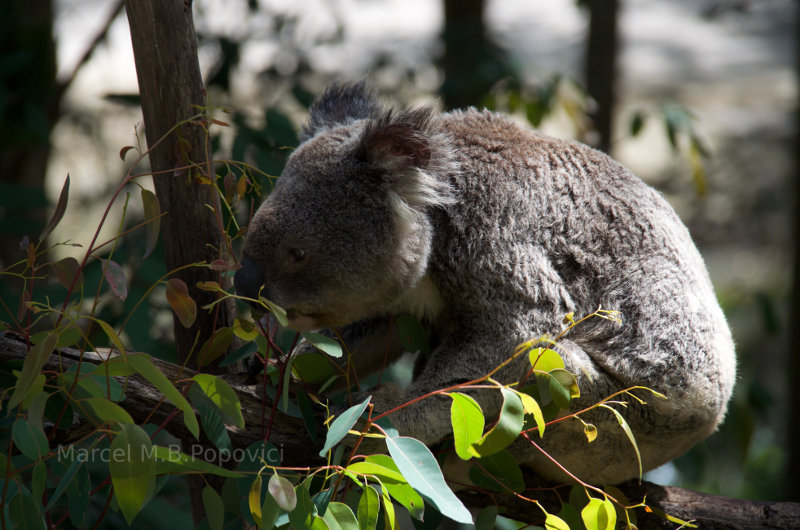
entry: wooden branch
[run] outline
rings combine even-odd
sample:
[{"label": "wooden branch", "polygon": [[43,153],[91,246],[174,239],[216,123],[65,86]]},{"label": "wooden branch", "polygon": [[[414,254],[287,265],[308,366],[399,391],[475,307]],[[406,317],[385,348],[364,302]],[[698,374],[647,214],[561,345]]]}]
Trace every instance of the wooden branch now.
[{"label": "wooden branch", "polygon": [[[800,529],[800,503],[778,502],[762,502],[728,498],[679,488],[632,481],[618,486],[633,504],[646,499],[648,506],[687,521],[694,520],[701,529]],[[311,441],[301,421],[278,412],[275,416],[269,441],[281,449],[284,466],[313,466],[323,464],[318,454],[319,447]],[[151,384],[140,377],[132,376],[127,382],[126,399],[119,404],[139,423],[146,422],[161,424],[173,413],[173,408]],[[246,430],[227,427],[234,448],[243,448],[260,439],[262,420],[262,402],[254,386],[244,384],[242,376],[226,376],[226,380],[235,390],[241,402]],[[495,504],[502,507],[502,514],[511,518],[532,523],[541,523],[541,510],[529,502],[513,497],[463,489],[456,494],[468,505],[479,508]],[[84,363],[98,363],[116,353],[108,350],[81,353],[76,350],[65,348],[52,354],[44,366],[45,371],[62,371],[77,363],[82,358]],[[12,337],[0,335],[0,363],[24,360],[26,353],[26,344]],[[196,372],[180,366],[153,358],[153,363],[180,388],[180,382],[191,378]],[[182,417],[179,413],[167,423],[166,430],[185,442],[205,445],[207,449],[213,449],[211,442],[194,440],[183,424]],[[657,515],[639,510],[637,514],[638,527],[650,529],[674,528],[678,526]],[[548,488],[535,493],[536,499],[551,512],[558,512],[560,504],[556,495]]]},{"label": "wooden branch", "polygon": [[[126,410],[137,423],[149,422],[160,426],[174,412],[174,408],[153,385],[140,376],[134,375],[128,378],[126,386],[126,399],[118,404]],[[305,462],[309,465],[322,461],[311,448],[313,444],[300,420],[276,412],[275,425],[271,431],[270,441],[283,451],[285,460],[295,462]],[[262,400],[256,393],[255,386],[242,383],[240,376],[224,377],[235,390],[241,403],[246,429],[242,430],[232,426],[226,426],[234,448],[244,448],[261,439],[262,411]],[[105,349],[94,352],[84,352],[82,356],[79,351],[71,348],[63,348],[52,354],[41,370],[47,372],[63,372],[80,361],[92,365],[99,364],[110,357],[117,356],[118,352]],[[6,335],[0,337],[0,364],[8,361],[24,359],[26,352],[25,343]],[[180,382],[190,379],[197,371],[152,357],[152,363],[180,388]],[[200,443],[213,447],[210,443],[196,441],[184,425],[182,413],[178,412],[167,424],[166,430],[179,439],[189,444]]]}]

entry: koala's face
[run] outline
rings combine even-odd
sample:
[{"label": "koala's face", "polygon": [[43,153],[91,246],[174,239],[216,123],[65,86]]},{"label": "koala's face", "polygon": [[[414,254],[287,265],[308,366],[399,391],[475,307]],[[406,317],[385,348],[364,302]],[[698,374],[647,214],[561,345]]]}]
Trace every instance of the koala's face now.
[{"label": "koala's face", "polygon": [[292,326],[300,330],[343,325],[370,316],[397,296],[408,278],[394,265],[397,257],[397,225],[387,195],[387,185],[377,170],[359,154],[359,135],[364,126],[350,125],[321,134],[301,145],[289,160],[273,191],[257,211],[250,225],[243,252],[242,267],[235,276],[236,292],[251,298],[262,296],[286,309]]}]

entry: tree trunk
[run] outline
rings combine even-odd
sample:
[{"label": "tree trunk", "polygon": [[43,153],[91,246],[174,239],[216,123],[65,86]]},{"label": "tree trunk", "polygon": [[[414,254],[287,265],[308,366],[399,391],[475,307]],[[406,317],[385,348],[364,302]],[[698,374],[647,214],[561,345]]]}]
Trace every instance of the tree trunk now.
[{"label": "tree trunk", "polygon": [[[181,123],[201,113],[205,103],[205,94],[199,67],[196,40],[190,2],[183,0],[127,0],[126,5],[140,90],[147,143],[150,149],[150,162],[161,210],[166,213],[160,224],[168,271],[193,263],[209,263],[219,258],[227,258],[221,224],[218,220],[220,203],[215,186],[208,181],[214,179],[214,169],[210,159],[210,145],[206,130],[196,123]],[[190,328],[185,328],[175,316],[174,327],[178,357],[193,367],[194,359],[189,356],[220,327],[228,325],[232,319],[227,306],[220,304],[212,313],[199,308],[216,300],[216,294],[198,290],[196,286],[199,281],[219,281],[218,273],[204,267],[188,267],[173,275],[184,281],[198,306],[197,320]]]},{"label": "tree trunk", "polygon": [[613,114],[616,97],[615,87],[618,40],[617,24],[619,5],[618,0],[589,0],[584,3],[589,13],[589,32],[588,36],[585,69],[585,79],[587,92],[597,104],[595,111],[590,114],[599,135],[597,147],[606,152],[610,151],[613,129]]},{"label": "tree trunk", "polygon": [[0,108],[2,123],[0,130],[0,180],[14,187],[5,188],[0,203],[0,270],[24,258],[25,252],[19,249],[19,242],[23,235],[39,232],[44,227],[47,211],[43,188],[50,151],[50,133],[58,115],[59,100],[56,79],[55,45],[52,32],[53,9],[51,0],[32,0],[23,2],[8,2],[4,7],[3,19],[0,23],[0,54],[3,58],[4,65],[0,74],[0,82],[3,102]]},{"label": "tree trunk", "polygon": [[504,75],[505,66],[501,51],[488,40],[483,19],[485,0],[444,0],[444,13],[445,21],[442,35],[444,51],[441,61],[444,77],[440,92],[446,108],[461,108],[479,105],[494,83]]},{"label": "tree trunk", "polygon": [[[183,326],[175,314],[173,326],[178,357],[187,366],[196,366],[196,354],[200,346],[213,335],[215,330],[232,322],[232,304],[218,304],[211,313],[201,308],[217,299],[217,295],[197,289],[198,281],[220,281],[219,273],[205,267],[178,268],[195,263],[210,263],[219,257],[227,261],[227,253],[220,214],[220,205],[214,182],[215,172],[210,159],[210,145],[207,132],[197,119],[185,122],[202,113],[205,106],[205,93],[199,67],[196,38],[193,22],[191,2],[186,0],[125,0],[139,84],[145,130],[156,192],[162,212],[167,212],[160,223],[167,270],[177,271],[173,276],[184,281],[198,308],[195,322],[188,328]],[[205,516],[200,492],[204,484],[200,477],[189,477],[194,521],[198,522]]]}]

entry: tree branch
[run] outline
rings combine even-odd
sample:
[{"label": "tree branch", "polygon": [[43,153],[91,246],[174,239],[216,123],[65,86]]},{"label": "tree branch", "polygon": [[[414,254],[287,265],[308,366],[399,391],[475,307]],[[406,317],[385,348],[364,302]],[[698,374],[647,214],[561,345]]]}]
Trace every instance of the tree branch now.
[{"label": "tree branch", "polygon": [[[728,498],[674,487],[667,487],[645,482],[641,484],[633,481],[618,486],[633,504],[645,499],[648,506],[684,520],[693,520],[702,529],[787,529],[800,528],[800,503],[778,502],[762,502]],[[312,466],[324,463],[318,455],[318,446],[312,442],[300,420],[276,413],[269,441],[281,449],[284,466]],[[119,404],[139,423],[146,421],[158,424],[165,422],[173,412],[173,408],[153,386],[141,377],[131,376],[127,382],[126,399]],[[242,376],[225,376],[226,380],[236,392],[241,403],[246,426],[244,431],[228,425],[228,432],[234,448],[244,448],[259,440],[260,426],[262,422],[262,402],[253,385],[244,384]],[[493,505],[503,506],[502,514],[511,518],[532,523],[540,523],[542,512],[532,504],[516,497],[485,493],[472,490],[463,490],[456,493],[467,505],[478,508]],[[52,354],[45,364],[43,370],[60,372],[79,362],[96,364],[116,353],[106,349],[81,354],[76,349],[64,348]],[[27,353],[25,343],[8,335],[0,336],[0,364],[11,361],[23,361]],[[177,414],[167,422],[165,429],[178,438],[191,444],[200,444],[212,450],[211,442],[194,440],[184,426],[181,415]],[[153,362],[172,382],[190,379],[196,372],[187,368],[153,358]],[[638,527],[651,529],[674,528],[678,526],[653,513],[644,513],[640,509],[637,513]],[[561,506],[557,496],[549,487],[534,493],[537,500],[550,511],[557,512]],[[530,483],[528,488],[537,488],[543,485]]]}]

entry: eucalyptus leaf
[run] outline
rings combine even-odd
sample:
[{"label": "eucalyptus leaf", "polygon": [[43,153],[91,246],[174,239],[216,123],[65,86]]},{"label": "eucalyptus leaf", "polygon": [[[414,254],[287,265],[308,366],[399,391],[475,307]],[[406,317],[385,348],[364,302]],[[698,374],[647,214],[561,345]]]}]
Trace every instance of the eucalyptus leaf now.
[{"label": "eucalyptus leaf", "polygon": [[324,456],[332,447],[341,441],[348,432],[355,424],[366,409],[372,396],[370,396],[361,403],[348,408],[333,421],[329,428],[324,446],[320,452],[320,456]]},{"label": "eucalyptus leaf", "polygon": [[616,511],[613,504],[607,499],[591,498],[589,502],[581,512],[581,517],[587,528],[594,530],[614,530],[616,527]]},{"label": "eucalyptus leaf", "polygon": [[121,430],[113,439],[110,448],[108,465],[115,497],[126,521],[130,525],[154,491],[156,469],[151,440],[145,431],[137,425],[127,424],[120,424]]},{"label": "eucalyptus leaf", "polygon": [[499,452],[513,442],[519,435],[524,425],[524,410],[521,398],[516,392],[502,386],[503,403],[497,423],[479,440],[471,445],[469,450],[474,456],[483,457]]},{"label": "eucalyptus leaf", "polygon": [[199,438],[199,425],[193,409],[186,399],[159,369],[155,367],[149,355],[143,354],[132,354],[127,356],[129,365],[151,383],[168,399],[183,412],[184,423],[189,431],[195,438]]},{"label": "eucalyptus leaf", "polygon": [[462,393],[448,393],[452,400],[450,412],[454,439],[454,445],[456,453],[462,460],[469,460],[475,455],[470,449],[472,445],[480,440],[485,424],[483,412],[479,404],[471,397]]},{"label": "eucalyptus leaf", "polygon": [[49,446],[45,435],[41,428],[37,428],[34,424],[24,417],[19,417],[14,422],[11,429],[12,439],[16,447],[24,455],[31,460],[35,461],[41,459],[49,453]]},{"label": "eucalyptus leaf", "polygon": [[229,384],[219,377],[211,374],[199,373],[191,378],[196,384],[227,417],[233,420],[235,426],[241,429],[245,428],[245,423],[242,414],[240,401],[237,394]]},{"label": "eucalyptus leaf", "polygon": [[39,375],[44,364],[49,357],[56,345],[58,340],[58,333],[52,331],[44,340],[33,346],[24,359],[22,369],[17,379],[16,385],[7,406],[8,409],[12,409],[21,403],[25,398]]},{"label": "eucalyptus leaf", "polygon": [[273,497],[280,508],[288,512],[294,510],[297,504],[297,498],[294,486],[289,480],[275,473],[270,478],[268,482],[268,490],[271,496]]},{"label": "eucalyptus leaf", "polygon": [[357,515],[359,530],[375,530],[380,510],[380,497],[378,493],[374,488],[367,486],[364,489],[359,501],[357,511]]},{"label": "eucalyptus leaf", "polygon": [[341,357],[343,353],[341,345],[334,339],[313,331],[303,331],[301,334],[303,338],[314,346],[328,355],[335,358]]},{"label": "eucalyptus leaf", "polygon": [[400,471],[414,489],[432,503],[441,513],[457,522],[468,524],[472,524],[472,517],[469,511],[447,485],[437,462],[430,450],[421,441],[408,437],[388,437],[386,441],[389,453]]}]

